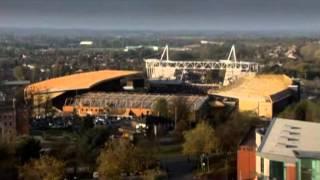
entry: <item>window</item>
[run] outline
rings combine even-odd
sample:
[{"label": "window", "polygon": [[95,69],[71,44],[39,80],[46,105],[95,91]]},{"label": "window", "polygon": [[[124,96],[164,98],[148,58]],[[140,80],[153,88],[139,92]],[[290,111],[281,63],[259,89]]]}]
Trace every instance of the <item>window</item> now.
[{"label": "window", "polygon": [[300,133],[298,132],[289,132],[290,135],[300,135]]},{"label": "window", "polygon": [[301,161],[301,165],[300,169],[301,173],[301,179],[306,180],[311,180],[315,179],[318,180],[320,177],[320,160],[310,159],[302,159]]},{"label": "window", "polygon": [[284,179],[285,172],[284,170],[284,166],[285,166],[283,162],[275,161],[270,161],[270,179],[275,179],[279,180]]},{"label": "window", "polygon": [[297,146],[295,145],[286,145],[286,148],[297,148]]}]

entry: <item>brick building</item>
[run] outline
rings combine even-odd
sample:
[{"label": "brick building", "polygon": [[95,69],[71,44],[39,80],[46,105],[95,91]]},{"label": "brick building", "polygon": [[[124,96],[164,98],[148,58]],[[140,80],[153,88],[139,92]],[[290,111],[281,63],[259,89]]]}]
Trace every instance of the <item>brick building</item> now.
[{"label": "brick building", "polygon": [[246,180],[252,180],[256,179],[260,180],[270,179],[293,180],[307,180],[320,179],[320,123],[306,122],[297,120],[293,120],[278,118],[274,118],[266,130],[266,128],[261,128],[251,129],[250,131],[240,144],[237,154],[237,179]]},{"label": "brick building", "polygon": [[0,141],[5,142],[10,142],[15,140],[16,134],[16,113],[14,103],[11,103],[11,105],[7,104],[4,104],[0,105]]},{"label": "brick building", "polygon": [[320,179],[320,123],[306,122],[304,121],[275,118],[272,121],[262,140],[261,144],[257,150],[256,159],[256,173],[258,179],[274,179],[297,180],[307,180]]},{"label": "brick building", "polygon": [[268,124],[262,124],[261,127],[252,127],[248,132],[244,138],[242,140],[237,151],[237,179],[246,180],[251,180],[256,178],[256,154],[258,146],[261,142],[262,137],[265,133],[265,128]]}]

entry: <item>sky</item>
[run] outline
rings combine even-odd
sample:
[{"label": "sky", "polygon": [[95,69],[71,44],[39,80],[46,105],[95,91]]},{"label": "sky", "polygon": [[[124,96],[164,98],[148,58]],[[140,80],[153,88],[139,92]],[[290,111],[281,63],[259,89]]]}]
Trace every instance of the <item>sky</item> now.
[{"label": "sky", "polygon": [[113,30],[228,30],[232,31],[239,30],[320,30],[320,0],[0,0],[0,27],[37,28],[82,29]]}]

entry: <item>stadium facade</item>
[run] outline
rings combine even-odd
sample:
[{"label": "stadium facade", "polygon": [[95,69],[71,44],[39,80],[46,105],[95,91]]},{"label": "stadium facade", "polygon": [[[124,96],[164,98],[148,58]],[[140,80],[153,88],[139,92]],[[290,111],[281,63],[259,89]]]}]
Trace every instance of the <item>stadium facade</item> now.
[{"label": "stadium facade", "polygon": [[285,108],[289,104],[299,97],[296,95],[299,94],[299,85],[295,83],[292,79],[285,75],[258,75],[254,76],[248,76],[240,79],[236,82],[228,87],[222,88],[218,90],[213,90],[208,93],[212,95],[217,99],[224,101],[232,101],[236,102],[239,111],[248,111],[256,113],[258,116],[263,117],[270,118]]}]

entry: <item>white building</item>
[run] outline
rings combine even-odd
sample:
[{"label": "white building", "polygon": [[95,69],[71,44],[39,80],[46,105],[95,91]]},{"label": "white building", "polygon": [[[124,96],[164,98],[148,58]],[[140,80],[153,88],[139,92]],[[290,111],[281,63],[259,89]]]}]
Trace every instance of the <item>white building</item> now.
[{"label": "white building", "polygon": [[93,45],[93,42],[91,41],[81,41],[80,44],[82,46],[89,46]]}]

